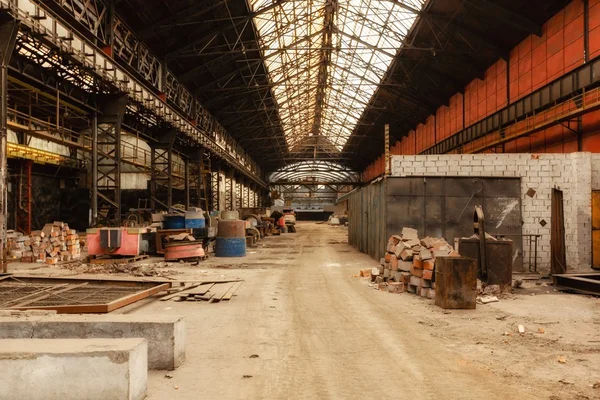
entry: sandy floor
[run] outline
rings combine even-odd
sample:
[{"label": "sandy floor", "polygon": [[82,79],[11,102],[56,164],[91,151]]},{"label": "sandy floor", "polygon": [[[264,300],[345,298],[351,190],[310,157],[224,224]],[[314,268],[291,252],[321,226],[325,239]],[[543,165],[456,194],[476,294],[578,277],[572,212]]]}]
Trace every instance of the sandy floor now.
[{"label": "sandy floor", "polygon": [[[362,399],[376,398],[471,399],[600,399],[600,389],[590,387],[600,380],[600,299],[560,293],[545,285],[524,289],[498,303],[478,306],[477,310],[445,311],[433,305],[433,301],[407,294],[391,294],[374,290],[365,279],[354,277],[358,270],[375,266],[377,262],[347,246],[345,228],[300,222],[297,233],[267,238],[244,259],[210,259],[196,267],[177,265],[168,268],[182,272],[174,278],[239,277],[246,280],[231,301],[212,304],[201,302],[143,301],[119,311],[125,313],[166,313],[186,316],[187,327],[187,362],[174,372],[150,371],[148,399]],[[30,272],[61,274],[70,272],[44,267]],[[521,336],[516,329],[519,324],[525,325],[526,333]]]}]

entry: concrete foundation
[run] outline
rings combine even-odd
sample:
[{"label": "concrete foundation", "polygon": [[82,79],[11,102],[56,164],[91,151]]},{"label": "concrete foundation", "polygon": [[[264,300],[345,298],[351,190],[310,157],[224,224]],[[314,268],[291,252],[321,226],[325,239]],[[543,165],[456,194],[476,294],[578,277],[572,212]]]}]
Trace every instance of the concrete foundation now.
[{"label": "concrete foundation", "polygon": [[145,338],[148,343],[148,369],[158,369],[173,370],[184,362],[186,341],[185,334],[185,322],[183,317],[173,316],[115,315],[30,315],[23,315],[0,317],[0,339],[19,339],[24,338],[55,339],[122,338]]},{"label": "concrete foundation", "polygon": [[10,339],[0,341],[0,369],[4,384],[0,385],[0,400],[26,399],[31,400],[103,400],[107,399],[118,400],[136,400],[145,398],[147,390],[147,342],[143,339]]}]

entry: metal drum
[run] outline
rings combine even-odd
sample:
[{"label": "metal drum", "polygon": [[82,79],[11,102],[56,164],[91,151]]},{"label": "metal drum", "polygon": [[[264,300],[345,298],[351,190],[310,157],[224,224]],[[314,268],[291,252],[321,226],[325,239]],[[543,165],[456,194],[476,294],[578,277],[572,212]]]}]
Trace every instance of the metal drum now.
[{"label": "metal drum", "polygon": [[183,215],[177,214],[171,214],[169,215],[165,215],[163,223],[164,229],[184,229],[185,227],[185,218]]},{"label": "metal drum", "polygon": [[218,237],[216,238],[215,253],[216,257],[242,257],[246,256],[246,236],[238,238],[224,238]]},{"label": "metal drum", "polygon": [[198,209],[200,211],[194,211],[188,210],[185,214],[185,228],[190,229],[194,229],[203,228],[207,225],[202,211]]},{"label": "metal drum", "polygon": [[235,220],[239,219],[239,212],[237,211],[222,211],[221,214],[221,220]]},{"label": "metal drum", "polygon": [[239,220],[220,220],[218,223],[217,237],[222,238],[246,238],[246,225],[245,221]]}]

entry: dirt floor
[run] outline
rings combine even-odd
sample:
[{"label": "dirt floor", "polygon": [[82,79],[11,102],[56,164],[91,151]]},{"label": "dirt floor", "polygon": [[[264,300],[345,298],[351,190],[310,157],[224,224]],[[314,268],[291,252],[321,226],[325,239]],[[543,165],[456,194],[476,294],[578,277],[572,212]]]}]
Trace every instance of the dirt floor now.
[{"label": "dirt floor", "polygon": [[[118,311],[122,313],[184,315],[187,323],[187,361],[175,371],[149,371],[149,399],[367,399],[372,398],[469,399],[600,399],[600,387],[592,388],[600,379],[600,299],[587,296],[559,293],[543,282],[526,281],[526,286],[496,303],[478,305],[476,310],[443,311],[428,300],[407,293],[395,294],[375,290],[366,279],[355,277],[359,270],[375,266],[377,262],[348,246],[346,228],[312,223],[298,223],[298,233],[266,238],[243,259],[218,259],[213,257],[197,266],[182,264],[160,264],[158,269],[174,279],[241,278],[245,281],[231,301],[218,303],[145,300]],[[46,275],[77,274],[80,270],[36,267],[25,272]],[[525,334],[518,334],[518,324],[525,326]]]}]

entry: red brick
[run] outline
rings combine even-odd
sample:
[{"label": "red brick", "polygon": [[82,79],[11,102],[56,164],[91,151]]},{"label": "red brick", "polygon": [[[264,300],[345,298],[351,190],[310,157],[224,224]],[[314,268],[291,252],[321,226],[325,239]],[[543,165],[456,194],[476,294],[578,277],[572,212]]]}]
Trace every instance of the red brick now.
[{"label": "red brick", "polygon": [[423,268],[423,262],[420,257],[421,256],[415,255],[413,258],[413,264],[414,268],[421,269]]},{"label": "red brick", "polygon": [[410,272],[411,274],[418,277],[422,277],[423,273],[423,270],[421,269],[415,268],[415,266],[413,265]]},{"label": "red brick", "polygon": [[423,270],[423,276],[422,274],[423,279],[427,280],[431,280],[433,276],[433,271],[431,270]]},{"label": "red brick", "polygon": [[427,260],[423,262],[423,269],[426,270],[430,270],[430,271],[434,269],[434,260]]}]

